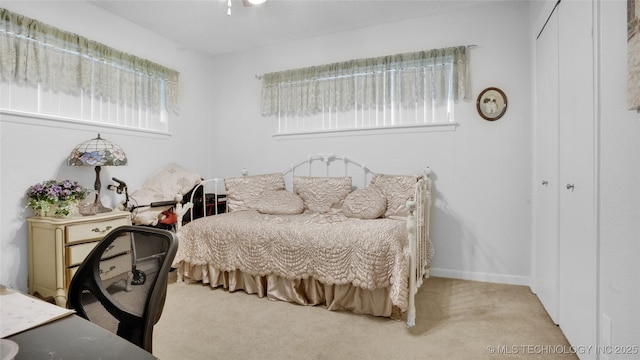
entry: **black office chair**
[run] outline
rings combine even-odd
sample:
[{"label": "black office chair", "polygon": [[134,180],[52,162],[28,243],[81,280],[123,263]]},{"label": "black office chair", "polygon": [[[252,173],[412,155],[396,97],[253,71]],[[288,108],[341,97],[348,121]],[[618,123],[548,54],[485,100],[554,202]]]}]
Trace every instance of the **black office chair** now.
[{"label": "black office chair", "polygon": [[76,311],[78,315],[107,329],[151,353],[152,349],[153,326],[158,322],[164,306],[169,272],[177,250],[178,242],[176,235],[169,231],[150,227],[132,226],[122,226],[113,230],[100,241],[79,267],[69,286],[67,307]]}]

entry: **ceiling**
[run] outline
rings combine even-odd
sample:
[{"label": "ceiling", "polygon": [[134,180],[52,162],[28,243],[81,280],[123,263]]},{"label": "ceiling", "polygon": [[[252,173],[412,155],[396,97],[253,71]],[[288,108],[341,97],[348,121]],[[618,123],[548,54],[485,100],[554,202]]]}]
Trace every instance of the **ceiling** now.
[{"label": "ceiling", "polygon": [[170,39],[212,56],[304,38],[418,17],[432,16],[470,6],[478,6],[494,0],[426,0],[412,1],[402,0],[269,0],[260,6],[244,7],[241,0],[232,0],[231,16],[227,16],[227,0],[141,0],[125,1],[103,0],[87,0],[101,8]]}]

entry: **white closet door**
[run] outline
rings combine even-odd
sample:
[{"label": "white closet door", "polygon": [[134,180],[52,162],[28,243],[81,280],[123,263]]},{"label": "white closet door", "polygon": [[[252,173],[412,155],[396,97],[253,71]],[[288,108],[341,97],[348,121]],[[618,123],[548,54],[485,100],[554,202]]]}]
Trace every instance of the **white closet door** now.
[{"label": "white closet door", "polygon": [[[562,1],[559,7],[560,91],[559,95],[560,133],[560,290],[559,326],[572,345],[596,345],[597,317],[597,250],[595,200],[595,167],[594,74],[593,15],[592,1]],[[581,359],[595,358],[595,352],[589,354],[579,355]]]},{"label": "white closet door", "polygon": [[559,212],[559,158],[558,139],[559,133],[558,116],[559,96],[558,83],[559,60],[558,17],[555,12],[549,19],[544,29],[536,41],[536,102],[537,113],[535,124],[535,149],[534,153],[535,169],[534,192],[535,196],[534,231],[534,238],[533,289],[549,314],[554,322],[558,324],[559,302],[559,244],[558,240]]}]

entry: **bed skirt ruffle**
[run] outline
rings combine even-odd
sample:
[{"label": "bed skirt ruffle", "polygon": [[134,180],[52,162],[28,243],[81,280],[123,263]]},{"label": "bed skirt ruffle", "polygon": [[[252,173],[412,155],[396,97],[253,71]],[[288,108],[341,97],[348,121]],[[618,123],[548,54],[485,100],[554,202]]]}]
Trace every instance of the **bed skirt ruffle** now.
[{"label": "bed skirt ruffle", "polygon": [[214,288],[221,287],[231,292],[242,290],[248,294],[255,294],[259,297],[289,302],[302,305],[320,306],[332,311],[347,311],[359,314],[364,314],[401,320],[402,314],[400,309],[392,304],[388,288],[369,290],[356,287],[352,285],[327,285],[313,278],[290,280],[273,274],[263,275],[252,275],[238,270],[232,271],[220,271],[211,265],[192,265],[182,262],[177,267],[178,279],[188,283],[195,283],[200,282]]}]

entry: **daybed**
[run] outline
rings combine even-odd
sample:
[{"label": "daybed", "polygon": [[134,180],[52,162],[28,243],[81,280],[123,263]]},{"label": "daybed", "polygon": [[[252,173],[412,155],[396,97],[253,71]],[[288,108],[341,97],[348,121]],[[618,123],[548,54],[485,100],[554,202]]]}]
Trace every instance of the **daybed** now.
[{"label": "daybed", "polygon": [[322,154],[303,159],[283,172],[203,181],[204,193],[226,194],[227,212],[194,220],[183,226],[179,232],[179,248],[172,267],[177,268],[178,281],[197,282],[234,291],[241,289],[250,294],[306,305],[321,305],[330,310],[346,310],[356,313],[400,319],[405,312],[408,326],[415,325],[414,295],[429,273],[433,251],[429,233],[429,216],[431,200],[431,181],[428,168],[420,175],[393,175],[372,173],[366,166],[342,156]]}]

